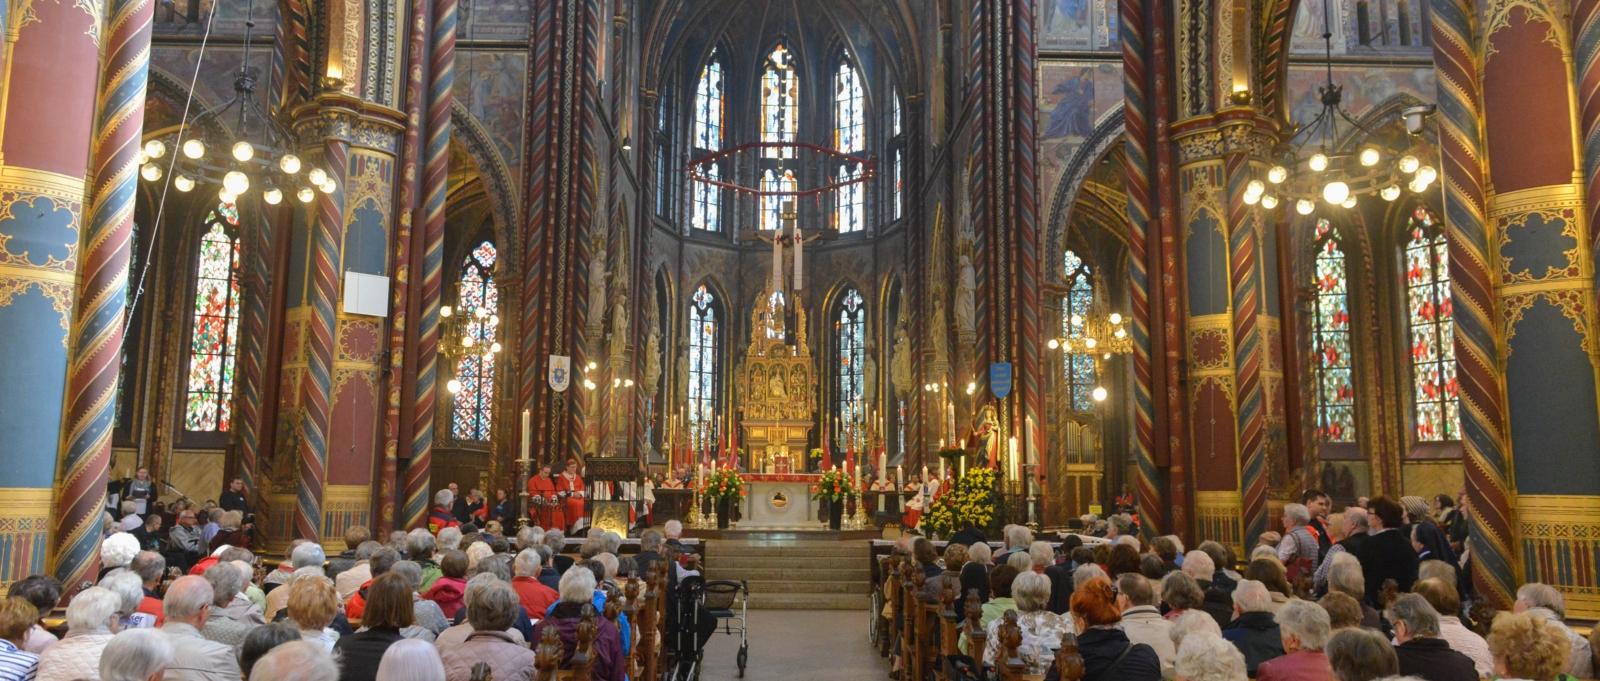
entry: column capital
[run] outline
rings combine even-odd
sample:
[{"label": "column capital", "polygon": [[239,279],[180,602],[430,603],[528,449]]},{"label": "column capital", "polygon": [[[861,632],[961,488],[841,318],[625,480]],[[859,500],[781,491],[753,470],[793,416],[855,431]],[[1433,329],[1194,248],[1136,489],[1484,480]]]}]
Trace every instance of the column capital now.
[{"label": "column capital", "polygon": [[1260,111],[1249,107],[1238,107],[1223,110],[1206,116],[1191,118],[1174,125],[1172,136],[1178,147],[1178,164],[1184,165],[1203,160],[1216,159],[1235,154],[1246,154],[1260,158],[1268,158],[1280,141],[1281,124]]},{"label": "column capital", "polygon": [[398,110],[330,89],[319,94],[311,101],[296,107],[291,113],[293,128],[301,146],[312,147],[328,139],[337,139],[352,146],[366,148],[392,155],[398,155],[400,141],[405,131],[405,114]]}]

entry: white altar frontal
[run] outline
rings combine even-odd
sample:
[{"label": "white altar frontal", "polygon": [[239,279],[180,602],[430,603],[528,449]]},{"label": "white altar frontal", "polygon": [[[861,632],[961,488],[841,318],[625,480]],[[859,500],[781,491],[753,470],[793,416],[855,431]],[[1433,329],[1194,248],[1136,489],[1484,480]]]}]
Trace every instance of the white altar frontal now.
[{"label": "white altar frontal", "polygon": [[748,480],[749,492],[741,504],[741,517],[737,524],[737,529],[776,530],[825,530],[826,524],[819,519],[820,502],[811,498],[810,487],[815,476],[793,475],[777,476],[750,476],[756,479]]}]

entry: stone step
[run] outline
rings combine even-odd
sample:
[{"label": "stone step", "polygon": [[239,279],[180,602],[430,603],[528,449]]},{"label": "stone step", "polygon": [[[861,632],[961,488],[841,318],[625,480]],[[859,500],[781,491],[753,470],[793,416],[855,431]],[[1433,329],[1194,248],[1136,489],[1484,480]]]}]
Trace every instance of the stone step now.
[{"label": "stone step", "polygon": [[721,542],[712,542],[707,549],[707,554],[715,558],[731,557],[783,558],[796,557],[855,558],[865,562],[869,554],[868,548],[862,544],[849,544],[829,542],[814,542],[815,545],[795,544],[775,546],[726,544]]},{"label": "stone step", "polygon": [[870,584],[863,582],[850,582],[795,580],[784,580],[780,581],[748,581],[750,593],[794,595],[803,594],[869,594],[871,590]]},{"label": "stone step", "polygon": [[864,617],[870,602],[869,596],[858,594],[761,594],[751,593],[749,608],[753,610],[838,610],[859,611]]},{"label": "stone step", "polygon": [[839,556],[731,556],[713,553],[708,556],[706,566],[710,569],[739,571],[765,568],[795,571],[805,571],[811,569],[845,569],[866,571],[870,572],[869,564],[864,556],[854,558]]},{"label": "stone step", "polygon": [[828,564],[815,568],[775,567],[770,564],[759,567],[729,567],[718,561],[706,569],[705,573],[707,580],[759,580],[766,581],[796,579],[824,581],[856,581],[864,584],[871,581],[870,570],[864,567],[857,569]]}]

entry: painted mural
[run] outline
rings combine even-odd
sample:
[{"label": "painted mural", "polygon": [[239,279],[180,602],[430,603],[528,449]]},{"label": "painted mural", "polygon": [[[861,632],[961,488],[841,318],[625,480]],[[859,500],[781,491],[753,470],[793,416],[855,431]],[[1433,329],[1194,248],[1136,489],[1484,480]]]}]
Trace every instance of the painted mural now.
[{"label": "painted mural", "polygon": [[158,3],[153,18],[153,31],[158,35],[201,35],[205,33],[208,20],[211,24],[211,36],[243,35],[247,18],[253,7],[254,29],[256,36],[272,35],[275,15],[274,2],[246,0],[168,0]]},{"label": "painted mural", "polygon": [[526,52],[482,51],[458,51],[456,70],[457,75],[455,95],[485,130],[514,176],[518,178],[522,148],[524,86],[526,75]]},{"label": "painted mural", "polygon": [[1118,52],[1121,48],[1118,39],[1118,3],[1114,0],[1038,0],[1036,14],[1039,46],[1041,50],[1102,51]]},{"label": "painted mural", "polygon": [[457,36],[463,39],[484,40],[526,40],[528,36],[530,12],[530,0],[460,0]]},{"label": "painted mural", "polygon": [[[1346,110],[1358,118],[1376,106],[1401,93],[1407,94],[1425,102],[1436,101],[1436,71],[1431,67],[1376,67],[1363,65],[1359,66],[1335,66],[1333,76],[1334,82],[1344,86],[1343,105]],[[1291,119],[1304,124],[1315,117],[1322,107],[1316,90],[1328,79],[1324,67],[1298,64],[1290,66],[1287,84],[1290,95]]]},{"label": "painted mural", "polygon": [[[191,118],[199,114],[202,106],[214,106],[231,98],[243,51],[235,46],[223,47],[212,45],[205,50],[204,61],[199,67],[199,78],[196,88],[196,100],[189,113]],[[194,76],[201,54],[199,47],[160,46],[152,51],[151,66],[179,85],[186,86]],[[251,63],[264,76],[269,67],[271,56],[268,50],[252,50]],[[256,93],[265,108],[269,88],[258,85]],[[182,103],[178,102],[180,113]]]},{"label": "painted mural", "polygon": [[1323,55],[1326,49],[1323,37],[1325,26],[1331,28],[1333,54],[1338,55],[1414,54],[1431,55],[1431,39],[1426,0],[1301,0],[1295,20],[1291,28],[1290,53],[1306,55]]},{"label": "painted mural", "polygon": [[[1039,120],[1040,194],[1046,207],[1057,190],[1057,184],[1066,171],[1066,165],[1074,153],[1093,132],[1096,124],[1103,116],[1123,104],[1123,78],[1120,63],[1083,61],[1048,61],[1041,63],[1039,82]],[[1042,223],[1048,225],[1053,216],[1041,215]]]}]

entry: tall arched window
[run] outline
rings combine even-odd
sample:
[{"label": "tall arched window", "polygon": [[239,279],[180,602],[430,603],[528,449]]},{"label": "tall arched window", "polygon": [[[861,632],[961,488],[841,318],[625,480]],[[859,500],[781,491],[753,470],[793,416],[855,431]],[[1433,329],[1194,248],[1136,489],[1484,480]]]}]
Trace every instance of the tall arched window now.
[{"label": "tall arched window", "polygon": [[[714,49],[700,75],[696,89],[692,138],[697,154],[720,150],[723,140],[725,110],[723,68],[719,51]],[[710,231],[720,231],[721,198],[724,188],[705,182],[694,182],[691,222],[693,228]],[[719,163],[711,163],[702,169],[705,176],[713,180],[720,179]]]},{"label": "tall arched window", "polygon": [[688,420],[691,444],[697,448],[711,445],[715,437],[713,423],[718,411],[718,374],[719,370],[718,345],[719,325],[718,302],[708,287],[703,284],[692,295],[688,311],[689,357],[687,396],[688,400]]},{"label": "tall arched window", "polygon": [[1460,440],[1460,422],[1452,321],[1453,317],[1447,241],[1442,229],[1425,207],[1418,206],[1412,213],[1408,226],[1409,240],[1405,247],[1407,305],[1410,335],[1410,360],[1413,385],[1414,432],[1418,443]]},{"label": "tall arched window", "polygon": [[[787,144],[796,141],[799,116],[799,77],[791,54],[781,42],[768,54],[761,79],[760,122],[760,134],[762,143]],[[759,167],[762,189],[768,191],[794,191],[796,187],[794,146],[762,148]],[[782,226],[779,217],[782,203],[794,197],[782,196],[762,196],[760,204],[759,229],[774,230]]]},{"label": "tall arched window", "polygon": [[[454,396],[452,418],[452,435],[456,440],[484,442],[490,440],[497,369],[492,354],[487,358],[476,353],[466,353],[456,363],[454,377],[461,384]],[[459,277],[459,298],[457,306],[461,314],[469,315],[465,334],[473,340],[474,347],[483,348],[497,342],[498,287],[493,277],[493,269],[498,256],[496,247],[490,241],[483,241],[468,254],[463,263]]]},{"label": "tall arched window", "polygon": [[185,413],[185,429],[194,432],[228,432],[231,427],[240,296],[239,276],[240,248],[236,233],[239,222],[237,207],[231,203],[221,203],[207,217],[208,229],[201,239],[198,250],[196,283],[194,296]]},{"label": "tall arched window", "polygon": [[[783,196],[762,196],[761,201],[760,230],[775,230],[782,227],[781,212],[783,203],[788,200],[798,200],[793,196]],[[775,169],[769,168],[763,172],[761,183],[764,191],[794,192],[797,185],[793,169],[781,168]]]},{"label": "tall arched window", "polygon": [[1315,388],[1316,434],[1319,441],[1340,443],[1353,442],[1355,437],[1353,373],[1346,259],[1338,230],[1327,219],[1318,219],[1315,229],[1316,254],[1313,281],[1315,292],[1312,325]]},{"label": "tall arched window", "polygon": [[835,321],[836,348],[835,378],[837,423],[835,437],[839,447],[845,450],[853,448],[859,452],[866,447],[863,428],[866,420],[865,411],[866,402],[864,374],[866,329],[864,300],[859,292],[852,287],[841,296]]},{"label": "tall arched window", "polygon": [[[841,58],[834,80],[834,149],[847,153],[855,153],[865,149],[866,123],[864,90],[860,75],[846,55]],[[841,233],[857,232],[864,228],[865,183],[858,182],[841,188],[835,194],[834,228]],[[834,169],[835,182],[860,179],[864,169],[860,163],[842,163]]]},{"label": "tall arched window", "polygon": [[[1092,271],[1088,263],[1072,250],[1066,250],[1064,257],[1064,269],[1068,290],[1061,303],[1061,321],[1063,337],[1071,339],[1083,338],[1086,328],[1086,319],[1090,314],[1094,296]],[[1093,410],[1092,392],[1097,380],[1094,359],[1090,354],[1073,353],[1066,356],[1064,364],[1064,379],[1069,391],[1073,411],[1086,412]]]},{"label": "tall arched window", "polygon": [[897,88],[891,91],[891,137],[890,141],[892,160],[892,189],[893,219],[900,219],[903,214],[903,165],[904,141],[902,130],[902,119],[901,108]]}]

